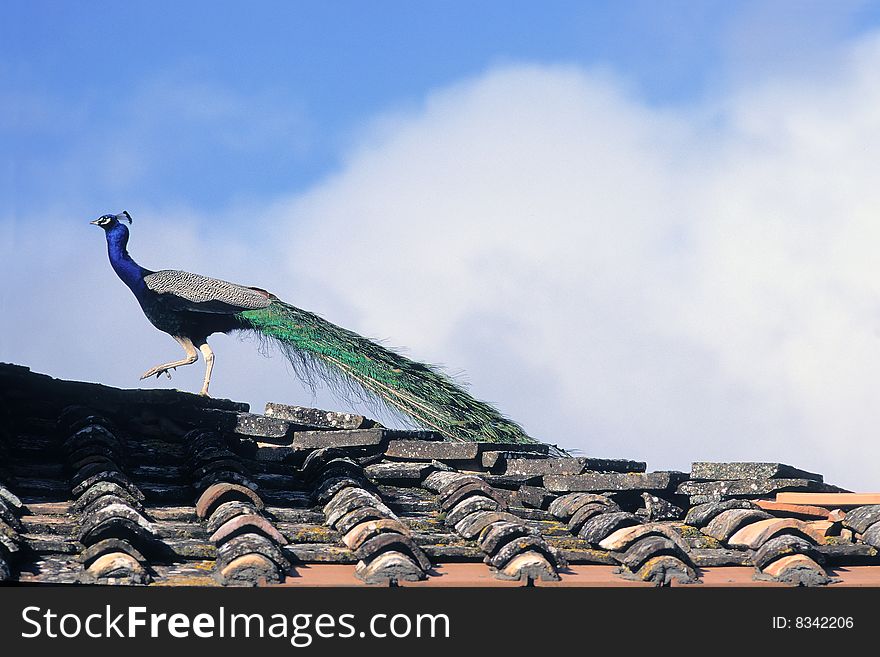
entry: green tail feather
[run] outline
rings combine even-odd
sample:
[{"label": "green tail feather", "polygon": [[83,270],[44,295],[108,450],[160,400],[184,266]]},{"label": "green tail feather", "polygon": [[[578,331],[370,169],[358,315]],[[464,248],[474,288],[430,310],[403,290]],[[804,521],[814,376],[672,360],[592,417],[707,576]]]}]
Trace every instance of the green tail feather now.
[{"label": "green tail feather", "polygon": [[451,439],[461,441],[485,441],[509,443],[536,443],[518,424],[506,418],[489,404],[476,400],[447,375],[430,366],[410,360],[366,338],[328,322],[316,315],[274,299],[268,308],[238,313],[243,328],[254,330],[274,340],[282,349],[300,376],[314,384],[313,373],[316,368],[323,379],[357,392],[363,392],[408,416],[424,427],[435,430]]}]

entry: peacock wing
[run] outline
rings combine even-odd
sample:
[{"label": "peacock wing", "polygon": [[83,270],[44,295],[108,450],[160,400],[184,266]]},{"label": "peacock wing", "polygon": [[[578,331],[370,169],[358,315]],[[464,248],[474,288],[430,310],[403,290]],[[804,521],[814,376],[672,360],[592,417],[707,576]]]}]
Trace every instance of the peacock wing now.
[{"label": "peacock wing", "polygon": [[186,310],[211,313],[232,314],[246,310],[255,310],[268,307],[271,303],[269,295],[266,291],[183,271],[171,270],[162,270],[147,275],[143,278],[147,288],[159,295],[163,303],[176,310]]}]

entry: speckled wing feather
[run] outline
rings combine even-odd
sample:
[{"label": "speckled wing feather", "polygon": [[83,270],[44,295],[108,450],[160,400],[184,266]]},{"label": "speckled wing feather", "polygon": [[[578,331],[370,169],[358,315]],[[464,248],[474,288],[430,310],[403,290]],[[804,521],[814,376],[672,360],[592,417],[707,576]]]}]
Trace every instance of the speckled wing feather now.
[{"label": "speckled wing feather", "polygon": [[268,295],[265,291],[188,272],[173,270],[162,270],[147,275],[143,278],[147,288],[161,295],[161,300],[176,309],[215,313],[235,313],[246,310],[256,310],[268,307],[271,302]]}]

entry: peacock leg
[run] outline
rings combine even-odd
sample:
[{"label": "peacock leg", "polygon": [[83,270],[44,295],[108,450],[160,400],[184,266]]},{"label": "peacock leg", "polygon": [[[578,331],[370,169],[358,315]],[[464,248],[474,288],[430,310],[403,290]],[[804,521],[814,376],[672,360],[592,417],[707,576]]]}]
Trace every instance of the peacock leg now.
[{"label": "peacock leg", "polygon": [[154,375],[159,376],[163,373],[167,375],[169,379],[171,378],[169,370],[181,366],[192,364],[198,359],[198,353],[192,341],[188,338],[180,336],[172,336],[184,349],[186,353],[186,357],[180,360],[156,366],[148,370],[141,376],[141,380],[148,378]]},{"label": "peacock leg", "polygon": [[208,391],[214,360],[214,356],[213,352],[205,340],[198,345],[198,347],[204,358],[206,365],[206,371],[203,386],[200,395],[208,397]]}]

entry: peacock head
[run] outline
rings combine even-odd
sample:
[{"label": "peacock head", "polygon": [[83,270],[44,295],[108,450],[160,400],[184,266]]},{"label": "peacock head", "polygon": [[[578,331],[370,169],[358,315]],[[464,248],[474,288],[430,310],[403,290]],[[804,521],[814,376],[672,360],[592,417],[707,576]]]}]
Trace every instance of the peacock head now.
[{"label": "peacock head", "polygon": [[132,217],[128,211],[124,211],[118,215],[108,214],[104,215],[95,220],[89,223],[103,228],[105,231],[109,231],[117,226],[121,225],[122,220],[127,221],[130,225],[132,222]]}]

